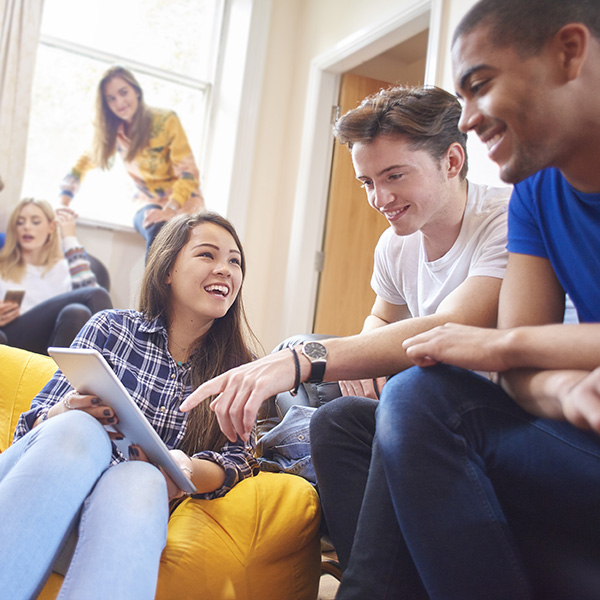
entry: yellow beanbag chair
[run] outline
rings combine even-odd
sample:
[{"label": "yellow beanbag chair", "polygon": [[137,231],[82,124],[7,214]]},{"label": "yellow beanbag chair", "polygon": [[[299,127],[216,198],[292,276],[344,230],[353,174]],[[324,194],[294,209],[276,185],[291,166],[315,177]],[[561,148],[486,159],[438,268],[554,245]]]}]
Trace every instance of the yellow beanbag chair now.
[{"label": "yellow beanbag chair", "polygon": [[[189,498],[182,502],[172,514],[169,524],[167,542],[161,561],[156,599],[165,600],[316,600],[320,576],[319,503],[315,489],[305,480],[290,474],[264,472],[253,478],[244,480],[223,498],[212,500],[197,500]],[[0,345],[0,452],[9,446],[20,413],[28,409],[33,398],[53,374],[55,365],[51,358]],[[63,577],[53,573],[39,596],[41,600],[56,599]]]}]

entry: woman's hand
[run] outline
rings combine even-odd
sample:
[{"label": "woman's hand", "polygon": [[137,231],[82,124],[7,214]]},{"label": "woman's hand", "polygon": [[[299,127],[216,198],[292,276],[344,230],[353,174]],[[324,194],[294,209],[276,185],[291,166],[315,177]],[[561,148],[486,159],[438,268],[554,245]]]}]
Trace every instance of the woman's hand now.
[{"label": "woman's hand", "polygon": [[[191,480],[192,468],[193,468],[192,459],[182,451],[177,449],[168,451],[171,455],[180,466],[180,467]],[[167,485],[168,496],[169,500],[178,499],[186,494],[177,486],[166,472],[160,467],[158,467],[165,478]],[[141,447],[132,444],[129,448],[129,460],[141,460],[145,462],[150,462]]]},{"label": "woman's hand", "polygon": [[[48,419],[71,410],[80,410],[86,412],[95,418],[103,425],[114,425],[118,423],[118,419],[112,408],[104,404],[100,398],[90,395],[83,395],[76,392],[70,392],[62,398],[62,400],[51,407],[48,413]],[[123,437],[119,434],[114,432],[108,432],[112,439],[118,439]]]},{"label": "woman's hand", "polygon": [[76,228],[76,219],[78,215],[73,209],[66,207],[60,207],[56,209],[56,220],[63,238],[73,236],[75,236]]},{"label": "woman's hand", "polygon": [[146,228],[156,223],[161,222],[165,222],[169,220],[174,216],[175,216],[176,212],[170,209],[151,208],[147,210],[144,214],[144,219],[142,223],[142,227]]},{"label": "woman's hand", "polygon": [[0,328],[4,327],[17,318],[20,314],[20,306],[15,302],[8,302],[0,301]]}]

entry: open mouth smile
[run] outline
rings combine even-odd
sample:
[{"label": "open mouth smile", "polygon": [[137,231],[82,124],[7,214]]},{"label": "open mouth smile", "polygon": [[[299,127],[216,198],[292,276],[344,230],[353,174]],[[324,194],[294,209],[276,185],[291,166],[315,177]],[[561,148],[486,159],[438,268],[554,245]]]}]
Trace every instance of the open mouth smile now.
[{"label": "open mouth smile", "polygon": [[399,218],[409,209],[409,205],[407,205],[403,207],[403,208],[395,210],[389,210],[381,211],[384,215],[390,222],[394,221]]},{"label": "open mouth smile", "polygon": [[229,287],[223,284],[213,284],[207,286],[204,288],[206,292],[212,295],[220,297],[225,298],[229,295],[230,291]]}]

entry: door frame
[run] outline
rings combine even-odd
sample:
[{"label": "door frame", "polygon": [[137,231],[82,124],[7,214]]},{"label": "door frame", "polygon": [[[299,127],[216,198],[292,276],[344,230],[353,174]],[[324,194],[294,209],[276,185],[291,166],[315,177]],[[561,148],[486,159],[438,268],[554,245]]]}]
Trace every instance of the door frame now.
[{"label": "door frame", "polygon": [[304,120],[305,125],[301,142],[300,159],[284,288],[281,337],[312,331],[316,302],[319,273],[316,269],[317,258],[323,243],[333,145],[331,126],[332,107],[338,103],[341,74],[373,58],[424,30],[429,29],[425,76],[425,84],[438,84],[443,0],[416,0],[411,5],[400,10],[395,17],[347,38],[328,51],[316,57],[311,63]]}]

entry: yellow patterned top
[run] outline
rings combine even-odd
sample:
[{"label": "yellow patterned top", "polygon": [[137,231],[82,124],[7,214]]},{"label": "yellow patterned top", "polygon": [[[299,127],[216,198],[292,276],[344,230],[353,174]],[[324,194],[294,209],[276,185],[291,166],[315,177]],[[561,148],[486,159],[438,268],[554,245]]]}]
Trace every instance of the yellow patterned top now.
[{"label": "yellow patterned top", "polygon": [[[136,185],[137,191],[133,201],[140,206],[153,203],[165,206],[171,199],[182,206],[189,201],[202,203],[199,187],[199,173],[185,133],[178,117],[174,111],[150,108],[153,118],[151,138],[147,147],[139,151],[131,162],[126,161],[125,157],[130,145],[130,140],[125,134],[123,124],[118,129],[116,150],[123,159],[126,169]],[[61,193],[72,197],[76,194],[86,173],[98,166],[87,153],[83,153],[61,184]]]}]

